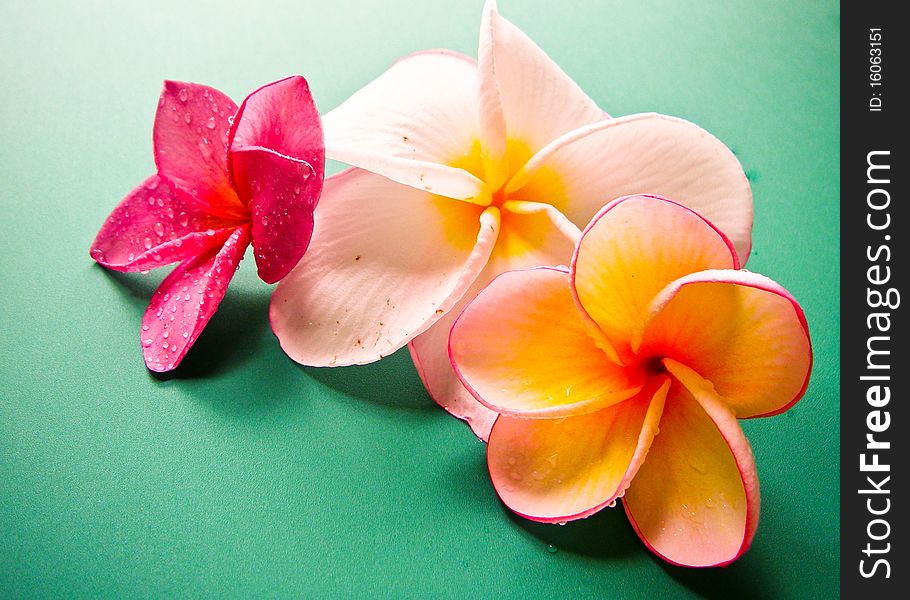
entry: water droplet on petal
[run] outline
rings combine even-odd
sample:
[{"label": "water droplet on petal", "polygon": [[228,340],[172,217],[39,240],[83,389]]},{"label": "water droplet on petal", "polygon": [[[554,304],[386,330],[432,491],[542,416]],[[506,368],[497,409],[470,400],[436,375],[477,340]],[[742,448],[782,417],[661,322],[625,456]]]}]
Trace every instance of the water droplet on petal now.
[{"label": "water droplet on petal", "polygon": [[142,341],[142,343],[143,347],[147,348],[151,346],[152,344],[152,340],[150,339],[146,339]]},{"label": "water droplet on petal", "polygon": [[207,121],[205,126],[209,129],[214,129],[215,125],[216,125],[216,121],[214,117],[210,116]]},{"label": "water droplet on petal", "polygon": [[189,93],[187,89],[185,88],[181,88],[178,93],[178,97],[181,102],[187,102],[187,101],[189,97]]},{"label": "water droplet on petal", "polygon": [[181,212],[178,216],[177,218],[180,225],[184,227],[188,226],[189,221],[189,217],[188,216],[185,212]]},{"label": "water droplet on petal", "polygon": [[547,547],[547,552],[554,554],[558,552],[558,548],[554,545],[552,544],[548,544]]},{"label": "water droplet on petal", "polygon": [[213,229],[207,229],[206,231],[206,235],[211,236],[213,236],[215,232]]},{"label": "water droplet on petal", "polygon": [[159,222],[154,225],[154,232],[160,237],[164,235],[164,228],[162,223]]},{"label": "water droplet on petal", "polygon": [[267,227],[268,225],[268,218],[263,216],[261,220],[263,227]]},{"label": "water droplet on petal", "polygon": [[152,245],[152,240],[148,237],[146,237],[144,241],[144,245],[146,249],[151,249]]},{"label": "water droplet on petal", "polygon": [[145,324],[141,326],[143,331],[148,331],[150,327],[146,324]]}]

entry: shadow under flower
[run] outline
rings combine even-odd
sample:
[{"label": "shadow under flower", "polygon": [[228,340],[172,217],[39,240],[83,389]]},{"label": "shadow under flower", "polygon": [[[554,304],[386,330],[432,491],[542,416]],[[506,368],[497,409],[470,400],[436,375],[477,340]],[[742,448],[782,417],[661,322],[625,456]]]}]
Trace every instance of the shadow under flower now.
[{"label": "shadow under flower", "polygon": [[[251,359],[265,338],[269,338],[268,308],[271,289],[264,287],[256,293],[230,287],[217,310],[181,363],[172,371],[163,373],[149,372],[149,376],[160,381],[208,377],[226,372]],[[153,292],[161,282],[165,274],[140,276],[108,270],[99,267],[109,279],[117,283],[115,287],[129,303],[137,308],[140,312],[145,310]]]},{"label": "shadow under flower", "polygon": [[613,559],[638,552],[641,547],[640,542],[628,522],[621,508],[605,509],[587,518],[560,525],[530,521],[512,512],[502,505],[502,509],[508,516],[510,520],[531,535],[542,541],[554,551],[568,552],[594,558]]},{"label": "shadow under flower", "polygon": [[394,408],[410,410],[437,410],[437,406],[426,392],[412,363],[407,348],[402,348],[393,354],[371,364],[342,367],[316,367],[300,366],[302,370],[311,378],[340,393],[367,401]]}]

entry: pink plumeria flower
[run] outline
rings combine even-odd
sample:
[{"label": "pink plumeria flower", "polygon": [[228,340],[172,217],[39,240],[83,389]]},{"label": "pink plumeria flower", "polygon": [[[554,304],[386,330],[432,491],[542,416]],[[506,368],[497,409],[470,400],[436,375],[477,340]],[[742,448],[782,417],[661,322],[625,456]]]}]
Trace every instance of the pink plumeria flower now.
[{"label": "pink plumeria flower", "polygon": [[314,248],[274,292],[271,308],[272,326],[287,355],[301,363],[320,367],[370,363],[407,345],[425,386],[436,401],[454,415],[469,421],[476,434],[485,440],[497,414],[473,398],[455,377],[445,351],[450,324],[466,301],[497,274],[514,268],[567,264],[582,228],[606,202],[623,195],[647,191],[668,195],[710,217],[732,238],[743,261],[749,253],[752,218],[751,188],[737,160],[723,144],[702,129],[683,120],[651,113],[611,119],[528,37],[499,14],[493,1],[484,6],[477,60],[445,49],[406,56],[324,118],[327,155],[356,167],[326,180],[325,199],[317,210]]},{"label": "pink plumeria flower", "polygon": [[467,306],[452,327],[449,349],[453,366],[476,399],[500,415],[492,428],[487,453],[490,476],[500,499],[516,513],[539,522],[562,522],[586,517],[622,498],[629,519],[645,544],[668,562],[689,566],[727,565],[746,551],[755,533],[759,512],[759,487],[753,455],[737,419],[775,415],[790,408],[805,392],[813,359],[806,320],[798,302],[775,281],[739,268],[738,255],[728,238],[706,220],[685,207],[662,198],[638,195],[619,199],[603,209],[585,230],[569,268],[541,268],[509,272],[498,277]]},{"label": "pink plumeria flower", "polygon": [[106,220],[91,247],[91,257],[105,267],[119,271],[141,271],[179,262],[153,295],[142,321],[140,338],[146,365],[153,371],[170,371],[179,364],[219,305],[248,245],[252,242],[259,275],[265,283],[275,283],[287,274],[306,251],[313,231],[313,212],[321,194],[324,172],[324,141],[319,117],[305,78],[294,76],[265,85],[246,97],[239,108],[229,97],[210,87],[190,83],[164,82],[153,129],[154,154],[157,172],[131,191]]}]

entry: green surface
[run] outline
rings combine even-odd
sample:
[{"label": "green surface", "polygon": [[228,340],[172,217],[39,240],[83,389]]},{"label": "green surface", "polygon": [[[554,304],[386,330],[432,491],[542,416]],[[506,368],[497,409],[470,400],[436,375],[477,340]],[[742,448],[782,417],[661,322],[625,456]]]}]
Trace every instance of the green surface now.
[{"label": "green surface", "polygon": [[0,597],[303,596],[673,598],[691,596],[829,598],[837,594],[838,495],[839,23],[837,3],[577,2],[570,12],[551,1],[500,0],[500,10],[539,43],[602,106],[614,115],[654,110],[687,118],[710,130],[736,151],[753,181],[756,206],[755,249],[748,267],[781,281],[805,307],[815,346],[816,365],[806,399],[787,415],[743,424],[754,446],[762,487],[762,517],[752,550],[730,568],[696,571],[667,566],[644,549],[618,509],[563,527],[532,524],[510,514],[498,501],[486,477],[483,446],[464,425],[434,407],[403,351],[372,366],[331,370],[301,368],[283,355],[267,324],[269,287],[258,281],[249,255],[214,319],[177,374],[156,379],[143,366],[138,338],[141,315],[163,273],[118,275],[97,267],[88,259],[88,246],[110,209],[153,168],[150,128],[163,78],[209,83],[238,99],[259,84],[294,72],[306,75],[323,112],[335,106],[407,52],[442,46],[474,54],[482,2],[409,1],[208,3],[173,1],[120,3],[5,0],[0,7],[0,133],[0,276]]}]

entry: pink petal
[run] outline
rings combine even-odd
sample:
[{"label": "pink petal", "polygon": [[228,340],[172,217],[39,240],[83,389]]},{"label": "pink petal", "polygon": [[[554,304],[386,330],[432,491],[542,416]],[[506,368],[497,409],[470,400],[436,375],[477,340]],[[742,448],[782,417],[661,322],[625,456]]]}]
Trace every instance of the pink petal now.
[{"label": "pink petal", "polygon": [[472,59],[450,51],[438,50],[413,54],[398,61],[386,72],[323,117],[327,157],[383,175],[399,183],[452,198],[468,199],[483,195],[486,190],[479,173],[471,173],[451,165],[470,157],[479,135],[476,99],[476,67]]},{"label": "pink petal", "polygon": [[542,198],[558,207],[576,224],[583,227],[605,203],[622,196],[645,193],[665,196],[694,210],[712,222],[733,241],[741,264],[745,264],[750,249],[753,214],[751,189],[739,163],[730,150],[714,136],[695,125],[683,120],[656,114],[638,114],[605,121],[573,131],[554,141],[529,160],[523,169],[508,183],[507,192],[529,199]]},{"label": "pink petal", "polygon": [[[275,283],[290,272],[307,250],[313,231],[313,212],[321,194],[323,180],[307,162],[291,158],[267,149],[248,147],[232,152],[232,157],[235,173],[242,172],[250,184],[248,205],[252,219],[252,237],[259,277],[267,283]],[[255,180],[249,180],[245,175],[251,175]]]},{"label": "pink petal", "polygon": [[185,260],[215,245],[220,246],[229,231],[224,229],[228,224],[223,220],[205,213],[206,207],[158,176],[152,176],[131,191],[109,216],[96,236],[91,249],[91,257],[105,267],[120,271],[141,271]]},{"label": "pink petal", "polygon": [[231,99],[217,90],[203,85],[170,81],[166,81],[160,97],[153,133],[155,161],[160,174],[208,206],[208,213],[241,220],[246,213],[234,191],[227,172],[227,144],[230,121],[238,108]]},{"label": "pink petal", "polygon": [[449,355],[458,377],[477,400],[499,413],[528,418],[556,417],[588,413],[633,397],[644,385],[644,370],[620,366],[610,361],[589,335],[572,298],[567,268],[540,267],[535,269],[512,271],[501,274],[475,297],[461,313],[451,330],[449,341]]},{"label": "pink petal", "polygon": [[496,422],[491,432],[487,453],[487,460],[491,479],[499,497],[513,511],[532,520],[546,522],[563,522],[587,517],[612,503],[623,494],[644,460],[655,436],[670,382],[666,377],[656,378],[635,397],[590,413],[563,418],[527,419],[503,415]]},{"label": "pink petal", "polygon": [[[606,114],[530,39],[519,29],[498,13],[495,1],[489,0],[485,5],[478,53],[480,84],[479,96],[487,138],[494,138],[501,134],[502,126],[497,115],[501,110],[504,120],[507,137],[527,145],[533,153],[560,136],[581,126],[607,118]],[[521,165],[509,165],[513,173]]]},{"label": "pink petal", "polygon": [[271,302],[271,324],[287,355],[300,363],[317,366],[336,366],[369,363],[394,352],[434,323],[457,302],[487,262],[499,229],[498,211],[435,196],[360,169],[352,169],[326,180],[323,198],[315,212],[315,227],[311,247],[296,268],[278,285]]},{"label": "pink petal", "polygon": [[812,363],[812,349],[805,317],[798,303],[784,288],[766,277],[745,271],[709,270],[686,276],[669,284],[652,302],[649,316],[636,345],[641,355],[668,357],[687,366],[709,381],[726,404],[741,418],[773,415],[784,411],[801,398],[808,384]]},{"label": "pink petal", "polygon": [[[307,82],[302,76],[292,76],[265,85],[249,94],[238,109],[229,138],[231,152],[248,147],[261,147],[292,159],[309,163],[321,183],[324,175],[325,149],[321,121]],[[249,187],[236,178],[237,160],[231,160],[238,192],[245,202],[251,196]],[[248,177],[240,177],[245,183]]]},{"label": "pink petal", "polygon": [[624,497],[626,511],[633,526],[646,545],[664,559],[674,564],[697,567],[726,565],[742,555],[747,549],[755,533],[759,514],[759,489],[754,459],[749,445],[735,417],[707,386],[687,389],[675,382],[666,401],[658,433],[645,460]]},{"label": "pink petal", "polygon": [[[574,227],[567,227],[556,210],[531,210],[528,203],[512,203],[512,210],[503,210],[500,234],[487,265],[458,303],[443,317],[426,331],[415,338],[409,345],[411,355],[422,381],[434,401],[455,417],[466,421],[480,439],[486,441],[498,413],[480,403],[460,382],[450,362],[447,349],[450,330],[455,319],[475,295],[499,274],[510,270],[531,268],[542,265],[564,265],[570,261],[573,248],[571,240],[577,238],[578,234]],[[520,209],[525,212],[514,212]]]},{"label": "pink petal", "polygon": [[168,275],[153,295],[142,321],[141,342],[146,365],[152,371],[162,372],[171,370],[178,365],[217,309],[250,241],[249,226],[244,226],[236,229],[223,239],[223,246],[208,251],[184,262]]}]

